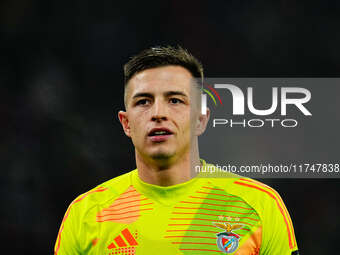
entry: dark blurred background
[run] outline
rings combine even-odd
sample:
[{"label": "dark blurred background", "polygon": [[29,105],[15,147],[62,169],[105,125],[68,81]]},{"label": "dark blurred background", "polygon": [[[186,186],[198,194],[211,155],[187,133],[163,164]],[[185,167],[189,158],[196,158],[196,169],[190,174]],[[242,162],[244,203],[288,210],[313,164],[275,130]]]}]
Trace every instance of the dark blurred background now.
[{"label": "dark blurred background", "polygon": [[[340,77],[340,1],[293,1],[289,0],[269,1],[258,0],[252,1],[239,0],[223,1],[119,1],[99,0],[95,1],[35,0],[2,0],[0,4],[0,119],[1,198],[0,240],[11,247],[13,254],[51,254],[60,224],[67,207],[76,196],[103,182],[135,167],[133,147],[129,139],[124,136],[117,118],[117,111],[123,108],[123,77],[122,66],[130,56],[147,47],[158,45],[174,45],[179,44],[188,49],[204,63],[206,76],[213,77]],[[339,179],[278,179],[274,181],[266,179],[282,196],[291,214],[301,254],[337,254],[340,231],[339,218]]]}]

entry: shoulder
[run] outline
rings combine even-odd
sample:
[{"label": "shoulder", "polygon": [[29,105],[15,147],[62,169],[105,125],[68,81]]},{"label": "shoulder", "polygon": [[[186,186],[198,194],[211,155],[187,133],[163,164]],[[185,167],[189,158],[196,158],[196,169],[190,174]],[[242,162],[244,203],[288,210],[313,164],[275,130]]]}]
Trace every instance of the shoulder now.
[{"label": "shoulder", "polygon": [[261,211],[269,207],[267,205],[276,206],[280,206],[283,202],[280,196],[276,190],[269,186],[259,181],[249,178],[238,175],[220,168],[212,164],[207,163],[204,161],[203,167],[200,169],[199,174],[200,177],[206,178],[215,185],[229,193],[239,197],[246,201],[249,205]]},{"label": "shoulder", "polygon": [[215,190],[221,190],[234,196],[238,197],[240,201],[243,201],[256,211],[261,221],[262,233],[262,249],[267,254],[271,254],[275,251],[280,250],[285,251],[289,250],[289,254],[297,248],[294,231],[293,224],[287,209],[279,193],[273,188],[259,181],[250,178],[234,175],[230,175],[230,177],[223,178],[208,178],[207,180]]},{"label": "shoulder", "polygon": [[87,214],[87,212],[93,208],[101,207],[108,202],[113,200],[116,198],[127,189],[128,189],[131,184],[131,177],[132,173],[137,170],[134,170],[127,173],[111,179],[78,196],[73,200],[69,207],[69,210],[72,209],[73,213],[82,214],[82,215]]},{"label": "shoulder", "polygon": [[230,193],[241,198],[245,201],[252,207],[260,214],[264,214],[269,213],[273,210],[277,210],[281,211],[284,207],[284,203],[281,197],[277,191],[273,188],[259,181],[249,178],[235,175],[228,178],[216,178],[213,180],[214,184],[220,187]]},{"label": "shoulder", "polygon": [[238,178],[232,183],[232,187],[235,191],[236,192],[241,192],[245,194],[247,196],[257,198],[274,199],[278,195],[277,191],[273,188],[257,180],[245,177],[240,177],[242,178]]}]

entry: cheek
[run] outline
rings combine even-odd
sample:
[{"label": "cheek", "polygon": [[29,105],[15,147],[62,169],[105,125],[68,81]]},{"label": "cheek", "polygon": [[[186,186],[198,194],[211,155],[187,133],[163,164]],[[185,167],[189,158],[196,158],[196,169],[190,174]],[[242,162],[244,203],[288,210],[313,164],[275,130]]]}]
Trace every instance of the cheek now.
[{"label": "cheek", "polygon": [[130,120],[133,120],[129,122],[130,134],[132,139],[134,139],[141,135],[140,134],[142,130],[141,129],[140,119],[139,117],[131,114],[129,117]]},{"label": "cheek", "polygon": [[141,126],[138,120],[136,120],[132,123],[132,127],[131,128],[134,134],[134,136],[137,136],[142,132],[141,127],[142,129],[142,124]]},{"label": "cheek", "polygon": [[190,133],[192,128],[193,128],[193,124],[192,126],[193,121],[191,120],[189,116],[186,118],[181,119],[181,129],[183,130],[181,130],[183,134],[188,134]]}]

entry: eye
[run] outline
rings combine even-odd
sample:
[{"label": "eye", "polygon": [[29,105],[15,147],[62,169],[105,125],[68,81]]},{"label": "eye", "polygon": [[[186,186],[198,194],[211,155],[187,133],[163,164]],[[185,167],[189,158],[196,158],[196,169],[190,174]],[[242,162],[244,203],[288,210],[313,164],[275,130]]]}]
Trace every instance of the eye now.
[{"label": "eye", "polygon": [[140,99],[142,100],[138,100],[135,105],[146,105],[150,104],[150,100],[148,99]]},{"label": "eye", "polygon": [[169,100],[171,104],[176,104],[183,103],[183,101],[177,98],[170,98],[170,100]]}]

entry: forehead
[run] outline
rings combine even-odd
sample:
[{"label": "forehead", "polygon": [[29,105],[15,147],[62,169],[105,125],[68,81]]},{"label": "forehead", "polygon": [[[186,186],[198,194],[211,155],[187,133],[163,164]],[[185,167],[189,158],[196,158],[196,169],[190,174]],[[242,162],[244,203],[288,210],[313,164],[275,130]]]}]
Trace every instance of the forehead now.
[{"label": "forehead", "polygon": [[136,93],[145,92],[152,92],[156,93],[160,91],[173,90],[180,90],[189,93],[191,83],[193,78],[191,74],[188,70],[183,67],[179,66],[167,66],[163,67],[160,67],[148,69],[138,73],[132,77],[128,83],[127,88],[127,96],[128,98],[132,96]]}]

